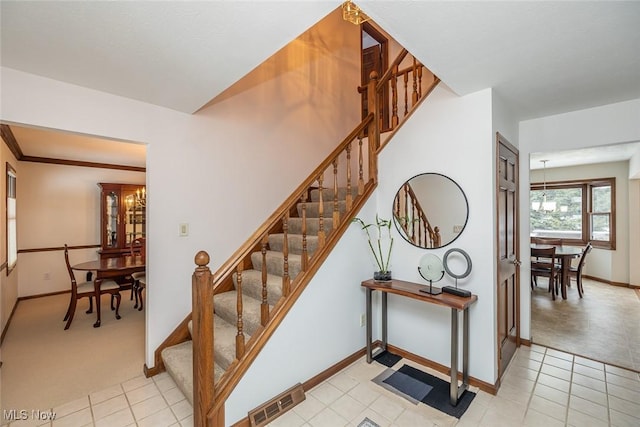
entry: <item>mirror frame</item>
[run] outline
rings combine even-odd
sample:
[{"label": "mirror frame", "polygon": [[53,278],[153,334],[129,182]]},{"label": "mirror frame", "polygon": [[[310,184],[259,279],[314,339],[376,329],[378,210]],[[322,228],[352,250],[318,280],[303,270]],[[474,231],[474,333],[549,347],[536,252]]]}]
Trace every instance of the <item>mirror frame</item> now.
[{"label": "mirror frame", "polygon": [[[445,175],[433,172],[424,172],[416,175],[405,181],[398,190],[394,198],[392,207],[393,217],[393,221],[399,234],[409,243],[416,247],[423,249],[437,249],[445,247],[454,242],[462,233],[468,224],[469,214],[469,204],[465,193],[456,181]],[[425,176],[426,175],[440,177],[445,180],[450,181],[459,191],[464,201],[464,206],[466,210],[462,227],[452,238],[445,242],[440,242],[440,244],[432,246],[426,241],[422,244],[414,242],[412,238],[407,235],[404,228],[400,223],[396,214],[397,211],[396,206],[399,208],[401,193],[407,184],[410,184],[411,181],[419,177]],[[411,196],[416,198],[419,204],[425,205],[423,196],[421,202],[419,194]],[[434,229],[437,228],[441,230],[442,228],[437,225],[433,225]],[[426,235],[424,240],[428,240]],[[455,226],[451,223],[451,227]],[[433,226],[430,223],[429,227]]]}]

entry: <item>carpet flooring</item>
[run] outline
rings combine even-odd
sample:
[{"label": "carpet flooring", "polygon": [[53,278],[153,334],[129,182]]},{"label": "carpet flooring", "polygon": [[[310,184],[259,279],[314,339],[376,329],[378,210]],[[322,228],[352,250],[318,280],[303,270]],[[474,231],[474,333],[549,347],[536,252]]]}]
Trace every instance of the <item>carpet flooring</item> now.
[{"label": "carpet flooring", "polygon": [[133,309],[133,301],[129,301],[129,291],[124,291],[120,309],[121,319],[117,321],[109,306],[109,295],[102,297],[102,326],[94,329],[95,314],[86,314],[88,299],[79,300],[74,319],[69,329],[65,331],[63,319],[69,300],[69,293],[19,301],[2,346],[1,393],[2,401],[0,405],[2,410],[12,409],[25,410],[54,407],[141,375],[144,369],[145,312]]}]

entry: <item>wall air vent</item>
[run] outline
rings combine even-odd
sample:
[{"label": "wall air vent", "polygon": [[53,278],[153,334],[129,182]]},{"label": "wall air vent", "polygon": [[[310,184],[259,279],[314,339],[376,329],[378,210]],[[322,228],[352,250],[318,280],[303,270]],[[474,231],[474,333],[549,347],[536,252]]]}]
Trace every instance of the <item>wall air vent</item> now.
[{"label": "wall air vent", "polygon": [[289,410],[301,402],[305,400],[305,394],[302,385],[299,383],[272,399],[249,412],[249,419],[251,426],[257,427],[264,426]]}]

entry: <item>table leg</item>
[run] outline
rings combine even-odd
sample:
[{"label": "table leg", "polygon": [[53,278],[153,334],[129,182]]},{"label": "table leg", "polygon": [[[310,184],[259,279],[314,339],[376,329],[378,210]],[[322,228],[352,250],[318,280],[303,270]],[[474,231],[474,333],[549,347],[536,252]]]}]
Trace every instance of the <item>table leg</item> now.
[{"label": "table leg", "polygon": [[456,308],[451,308],[451,356],[450,379],[451,377],[450,386],[450,402],[453,406],[457,405],[458,395],[458,354],[458,314]]},{"label": "table leg", "polygon": [[469,356],[469,310],[467,306],[463,312],[463,350],[463,363],[462,370],[463,382],[462,387],[463,391],[467,389],[469,384],[468,362]]},{"label": "table leg", "polygon": [[387,350],[388,336],[387,309],[387,299],[388,295],[387,292],[382,292],[382,347],[382,351]]},{"label": "table leg", "polygon": [[372,289],[366,287],[366,351],[366,359],[367,363],[372,363],[372,300]]},{"label": "table leg", "polygon": [[562,299],[567,299],[567,286],[569,278],[569,270],[570,258],[566,257],[562,257],[561,264],[562,275],[561,280],[561,289]]},{"label": "table leg", "polygon": [[101,297],[100,293],[101,279],[96,279],[94,282],[94,296],[96,300],[96,304],[97,320],[94,324],[93,327],[95,328],[100,327],[101,323]]}]

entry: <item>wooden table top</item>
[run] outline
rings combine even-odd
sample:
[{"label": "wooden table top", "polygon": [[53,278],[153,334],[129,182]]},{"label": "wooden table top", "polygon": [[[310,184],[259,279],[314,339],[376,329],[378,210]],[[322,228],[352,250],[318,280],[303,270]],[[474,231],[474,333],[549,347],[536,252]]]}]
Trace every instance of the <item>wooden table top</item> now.
[{"label": "wooden table top", "polygon": [[104,258],[97,260],[85,262],[73,265],[72,269],[76,270],[105,272],[112,271],[116,271],[136,269],[145,269],[145,263],[140,256],[133,257],[129,256],[120,257]]},{"label": "wooden table top", "polygon": [[443,293],[436,295],[431,295],[420,291],[420,289],[426,289],[430,286],[416,283],[403,281],[394,279],[387,282],[378,282],[370,279],[361,283],[362,287],[400,295],[419,300],[460,310],[464,310],[477,300],[477,295],[473,294],[469,297],[463,297],[447,293]]}]

